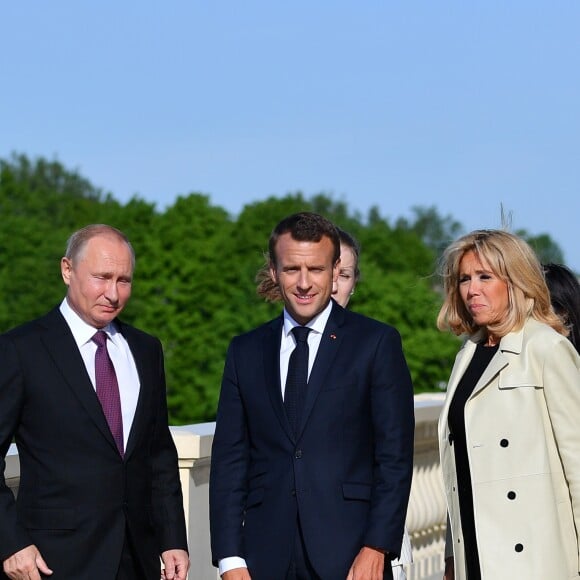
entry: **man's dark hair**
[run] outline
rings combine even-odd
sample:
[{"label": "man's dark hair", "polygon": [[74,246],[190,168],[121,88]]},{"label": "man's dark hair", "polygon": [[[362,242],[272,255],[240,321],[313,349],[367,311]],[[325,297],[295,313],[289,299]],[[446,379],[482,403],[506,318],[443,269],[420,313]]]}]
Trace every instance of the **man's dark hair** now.
[{"label": "man's dark hair", "polygon": [[276,245],[279,238],[282,234],[290,233],[292,238],[297,241],[318,242],[325,236],[330,239],[334,247],[333,264],[335,264],[340,257],[340,240],[338,231],[332,222],[320,215],[312,212],[300,212],[287,217],[278,223],[272,232],[269,241],[269,257],[271,264],[276,265]]}]

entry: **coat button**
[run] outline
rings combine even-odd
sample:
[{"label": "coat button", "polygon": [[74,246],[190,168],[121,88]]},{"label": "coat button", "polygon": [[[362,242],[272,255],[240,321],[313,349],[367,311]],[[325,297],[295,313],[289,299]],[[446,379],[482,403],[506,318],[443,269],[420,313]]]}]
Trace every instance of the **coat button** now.
[{"label": "coat button", "polygon": [[294,488],[291,492],[291,494],[294,498],[296,495],[296,491]]},{"label": "coat button", "polygon": [[507,495],[508,499],[513,500],[516,498],[516,493],[513,491],[509,491]]},{"label": "coat button", "polygon": [[515,545],[515,551],[519,553],[523,551],[524,548],[522,544],[520,543],[519,543]]},{"label": "coat button", "polygon": [[294,454],[295,459],[299,459],[303,457],[302,456],[303,454],[301,449],[296,449],[295,452],[295,456]]},{"label": "coat button", "polygon": [[501,439],[500,444],[501,447],[505,448],[509,446],[509,441],[506,439]]},{"label": "coat button", "polygon": [[453,444],[453,442],[454,438],[452,433],[449,433],[448,437],[449,445],[452,446]]}]

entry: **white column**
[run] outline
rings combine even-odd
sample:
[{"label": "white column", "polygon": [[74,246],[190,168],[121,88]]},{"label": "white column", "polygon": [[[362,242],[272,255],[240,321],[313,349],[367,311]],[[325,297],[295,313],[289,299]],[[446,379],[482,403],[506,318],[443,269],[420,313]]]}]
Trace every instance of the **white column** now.
[{"label": "white column", "polygon": [[180,477],[183,495],[191,565],[188,580],[214,580],[219,577],[216,568],[212,566],[209,533],[209,480],[211,452],[215,423],[204,423],[170,428],[178,452]]}]

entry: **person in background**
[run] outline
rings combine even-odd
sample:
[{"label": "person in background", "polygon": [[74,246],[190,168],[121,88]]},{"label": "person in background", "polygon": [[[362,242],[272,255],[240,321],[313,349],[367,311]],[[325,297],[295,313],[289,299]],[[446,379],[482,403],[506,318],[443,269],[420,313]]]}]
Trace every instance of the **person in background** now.
[{"label": "person in background", "polygon": [[569,338],[577,351],[580,351],[580,284],[578,279],[570,269],[563,265],[550,263],[543,266],[546,281],[550,294],[552,305],[556,313],[561,317],[569,331]]},{"label": "person in background", "polygon": [[391,566],[384,563],[399,555],[411,482],[414,426],[413,391],[398,332],[393,327],[343,309],[330,299],[340,264],[340,242],[334,225],[318,214],[304,212],[284,218],[274,229],[269,241],[270,273],[283,297],[284,312],[277,318],[231,341],[224,370],[212,451],[210,482],[210,526],[213,564],[218,565],[223,579],[282,580],[379,580],[392,577]]},{"label": "person in background", "polygon": [[438,317],[438,327],[468,337],[455,360],[439,422],[440,457],[449,517],[446,551],[445,580],[506,580],[540,578],[579,578],[580,482],[580,431],[577,426],[580,413],[580,357],[567,337],[567,330],[552,308],[541,266],[532,249],[519,237],[502,230],[478,230],[460,238],[445,250],[442,260],[444,302]]},{"label": "person in background", "polygon": [[[343,229],[337,227],[340,241],[340,266],[337,280],[333,285],[332,297],[341,307],[346,308],[360,278],[359,260],[360,254],[360,244],[356,239]],[[282,300],[278,287],[273,280],[267,266],[259,271],[256,278],[258,284],[257,293],[267,301],[274,302]],[[406,580],[404,565],[412,564],[412,549],[409,534],[405,528],[400,558],[391,560],[393,580]]]},{"label": "person in background", "polygon": [[[185,580],[189,565],[183,504],[176,451],[168,426],[163,356],[159,340],[117,319],[130,298],[135,260],[133,248],[124,234],[111,226],[94,224],[77,231],[69,239],[65,255],[61,260],[61,274],[68,291],[62,303],[46,315],[0,336],[0,549],[4,575],[12,580],[38,580],[49,577],[56,580],[160,580],[162,558],[166,580]],[[16,501],[4,478],[5,456],[14,436],[18,448],[20,464],[20,485]]]}]

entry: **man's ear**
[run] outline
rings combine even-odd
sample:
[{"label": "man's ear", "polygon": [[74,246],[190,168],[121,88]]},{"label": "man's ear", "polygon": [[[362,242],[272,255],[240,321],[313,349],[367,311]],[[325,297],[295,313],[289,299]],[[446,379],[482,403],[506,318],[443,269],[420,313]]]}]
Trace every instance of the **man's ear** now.
[{"label": "man's ear", "polygon": [[69,286],[72,273],[72,263],[70,259],[64,256],[61,260],[61,273],[64,283]]}]

